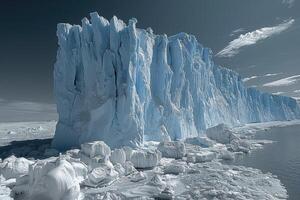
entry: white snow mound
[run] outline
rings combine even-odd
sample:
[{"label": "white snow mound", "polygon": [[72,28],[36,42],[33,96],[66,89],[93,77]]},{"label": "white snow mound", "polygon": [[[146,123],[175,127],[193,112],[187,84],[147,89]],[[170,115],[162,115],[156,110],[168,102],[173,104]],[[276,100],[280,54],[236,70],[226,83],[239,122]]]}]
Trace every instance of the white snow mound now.
[{"label": "white snow mound", "polygon": [[173,141],[169,142],[165,141],[166,142],[162,142],[159,144],[157,149],[161,152],[163,157],[170,158],[180,159],[185,156],[186,152],[185,144],[183,142],[177,141]]}]

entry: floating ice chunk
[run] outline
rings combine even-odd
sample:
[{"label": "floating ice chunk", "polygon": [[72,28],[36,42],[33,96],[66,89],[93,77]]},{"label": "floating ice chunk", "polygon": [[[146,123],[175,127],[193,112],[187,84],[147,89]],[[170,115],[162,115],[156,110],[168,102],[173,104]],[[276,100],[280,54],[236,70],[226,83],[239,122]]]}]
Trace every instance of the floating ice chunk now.
[{"label": "floating ice chunk", "polygon": [[173,200],[174,198],[174,193],[175,193],[172,187],[168,186],[156,197],[159,199],[169,200]]},{"label": "floating ice chunk", "polygon": [[119,176],[121,176],[125,175],[125,169],[120,163],[116,163],[114,166],[114,170],[118,172]]},{"label": "floating ice chunk", "polygon": [[212,152],[206,151],[208,152],[203,152],[197,153],[195,154],[196,158],[196,162],[207,162],[211,161],[216,158],[216,154],[213,152]]},{"label": "floating ice chunk", "polygon": [[171,163],[164,168],[164,173],[167,174],[172,174],[177,175],[181,173],[184,173],[185,171],[185,169],[184,165],[183,165],[179,163]]},{"label": "floating ice chunk", "polygon": [[[69,200],[77,200],[79,196],[80,190],[79,182],[77,180],[75,171],[72,165],[68,161],[59,159],[54,163],[47,163],[34,165],[29,174],[28,185],[27,184],[28,191],[24,191],[29,197],[29,199],[35,199],[56,200],[60,199]],[[12,190],[18,192],[21,187],[17,187]]]},{"label": "floating ice chunk", "polygon": [[196,163],[196,155],[195,157],[194,153],[188,153],[187,156],[187,162],[190,163]]},{"label": "floating ice chunk", "polygon": [[110,156],[111,152],[110,147],[107,145],[102,141],[95,141],[93,142],[85,143],[81,145],[81,149],[83,153],[91,158],[92,158],[96,156],[102,156],[102,157],[106,156]]},{"label": "floating ice chunk", "polygon": [[89,170],[103,166],[113,167],[113,165],[110,161],[108,156],[103,156],[105,157],[98,155],[100,156],[96,156],[92,158],[91,158],[80,152],[79,155],[81,161],[85,163],[88,167]]},{"label": "floating ice chunk", "polygon": [[110,161],[114,164],[118,163],[123,164],[125,163],[126,159],[126,154],[124,150],[122,149],[117,149],[113,150],[110,157]]},{"label": "floating ice chunk", "polygon": [[216,158],[216,154],[214,152],[206,151],[201,151],[203,152],[192,153],[188,153],[187,156],[187,161],[189,162],[196,163],[207,162],[211,161]]},{"label": "floating ice chunk", "polygon": [[29,169],[29,166],[34,163],[34,162],[21,157],[22,158],[17,158],[13,155],[9,157],[5,159],[4,159],[2,163],[0,163],[0,175],[1,175],[7,179],[13,178],[17,178],[24,175],[28,173]]},{"label": "floating ice chunk", "polygon": [[131,157],[133,150],[132,148],[128,146],[125,146],[121,149],[123,149],[126,155],[126,161],[129,161]]},{"label": "floating ice chunk", "polygon": [[147,179],[147,175],[144,173],[140,171],[141,172],[138,172],[134,174],[130,177],[130,181],[135,182],[137,182]]},{"label": "floating ice chunk", "polygon": [[78,155],[81,161],[85,163],[89,168],[91,170],[98,167],[105,165],[111,167],[112,167],[112,164],[109,159],[111,152],[110,147],[106,145],[103,141],[94,141],[96,142],[85,143],[81,145],[81,150]]},{"label": "floating ice chunk", "polygon": [[170,158],[180,159],[185,156],[186,152],[185,144],[184,143],[179,141],[168,142],[164,141],[166,142],[162,142],[159,144],[157,149],[161,152],[163,157]]},{"label": "floating ice chunk", "polygon": [[161,156],[160,152],[156,151],[147,150],[143,150],[139,149],[141,150],[135,150],[132,152],[131,159],[130,159],[133,164],[135,168],[152,168],[158,165],[159,161],[160,163]]},{"label": "floating ice chunk", "polygon": [[212,140],[207,137],[201,136],[202,137],[198,137],[188,138],[184,141],[189,144],[196,145],[203,147],[212,147],[216,142]]},{"label": "floating ice chunk", "polygon": [[137,171],[134,167],[133,163],[129,161],[128,162],[127,160],[123,166],[125,170],[125,174],[126,176],[133,173]]},{"label": "floating ice chunk", "polygon": [[164,187],[166,184],[167,183],[163,181],[160,175],[156,174],[150,179],[151,180],[147,183],[150,185],[156,186],[159,187]]},{"label": "floating ice chunk", "polygon": [[221,151],[218,157],[219,158],[225,160],[234,160],[235,158],[234,154],[231,152],[226,150],[222,150],[224,151]]},{"label": "floating ice chunk", "polygon": [[74,169],[76,176],[77,179],[80,184],[84,179],[86,179],[86,178],[88,174],[88,166],[82,162],[76,159],[69,158],[71,159],[67,160],[70,162]]},{"label": "floating ice chunk", "polygon": [[230,144],[227,145],[229,150],[236,152],[238,152],[249,153],[250,149],[250,144],[246,140],[236,139],[234,140],[232,140]]},{"label": "floating ice chunk", "polygon": [[227,144],[231,142],[233,140],[238,139],[238,138],[232,131],[229,127],[224,124],[219,124],[219,125],[212,127],[206,130],[206,133],[207,137],[218,142],[223,144]]},{"label": "floating ice chunk", "polygon": [[[85,194],[85,195],[84,199],[93,200],[97,200],[95,199],[100,200],[123,200],[128,199],[123,195],[121,194],[117,191],[106,191],[104,192],[103,192],[99,194],[100,193],[98,193],[95,198],[95,194],[91,193],[93,194]],[[144,200],[143,198],[142,200]],[[145,200],[147,200],[146,198]]]},{"label": "floating ice chunk", "polygon": [[14,131],[8,131],[7,134],[12,135],[18,134]]},{"label": "floating ice chunk", "polygon": [[89,175],[88,173],[88,177],[84,182],[84,184],[89,186],[98,187],[108,186],[109,185],[118,178],[119,173],[112,168],[108,167],[99,167],[94,169],[93,169],[91,173]]},{"label": "floating ice chunk", "polygon": [[66,155],[67,155],[73,158],[80,158],[80,150],[78,149],[73,149],[66,151]]}]

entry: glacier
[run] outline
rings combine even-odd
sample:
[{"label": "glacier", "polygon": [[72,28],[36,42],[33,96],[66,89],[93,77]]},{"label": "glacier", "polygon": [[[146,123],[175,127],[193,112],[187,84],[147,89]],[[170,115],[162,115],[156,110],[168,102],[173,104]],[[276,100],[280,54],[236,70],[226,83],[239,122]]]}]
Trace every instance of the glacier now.
[{"label": "glacier", "polygon": [[231,126],[253,122],[261,122],[279,120],[291,120],[300,118],[300,107],[293,98],[265,93],[245,86],[239,74],[229,69],[219,66],[213,62],[213,54],[210,49],[202,46],[193,35],[182,33],[172,36],[154,34],[151,28],[145,29],[136,28],[137,19],[130,19],[127,25],[115,16],[109,21],[95,12],[90,14],[90,19],[84,18],[81,26],[62,23],[57,26],[58,47],[57,58],[54,69],[54,90],[59,117],[54,138],[52,144],[56,149],[66,149],[79,146],[84,143],[96,140],[105,141],[110,147],[115,148],[122,146],[140,146],[147,140],[162,141],[178,140],[198,136],[206,129],[222,123]]}]

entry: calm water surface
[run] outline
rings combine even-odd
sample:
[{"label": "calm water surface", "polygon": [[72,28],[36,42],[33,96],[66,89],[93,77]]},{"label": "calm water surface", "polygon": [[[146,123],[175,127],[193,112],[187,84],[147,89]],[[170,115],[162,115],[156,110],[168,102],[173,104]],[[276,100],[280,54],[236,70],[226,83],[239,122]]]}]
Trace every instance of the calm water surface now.
[{"label": "calm water surface", "polygon": [[242,165],[250,167],[257,168],[265,172],[270,172],[278,177],[286,188],[288,192],[289,198],[291,200],[300,200],[300,125],[295,125],[281,128],[273,128],[267,131],[257,134],[256,139],[267,139],[275,141],[274,143],[265,145],[263,149],[254,151],[247,155],[235,161],[234,164]]}]

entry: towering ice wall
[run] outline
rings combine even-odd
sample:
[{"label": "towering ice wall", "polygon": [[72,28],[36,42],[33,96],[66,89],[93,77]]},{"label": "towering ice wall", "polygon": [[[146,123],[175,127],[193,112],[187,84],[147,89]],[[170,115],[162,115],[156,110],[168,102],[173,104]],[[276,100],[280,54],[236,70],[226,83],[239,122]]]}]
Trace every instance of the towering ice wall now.
[{"label": "towering ice wall", "polygon": [[217,65],[212,60],[212,52],[198,43],[194,36],[182,33],[169,37],[165,35],[154,35],[151,29],[144,30],[136,28],[136,19],[129,20],[128,25],[115,17],[109,21],[95,13],[91,13],[91,20],[84,18],[81,25],[58,24],[57,32],[59,48],[54,73],[54,88],[59,116],[56,132],[53,142],[54,147],[62,149],[78,145],[84,142],[94,140],[103,140],[112,147],[124,145],[136,146],[141,144],[144,140],[162,140],[169,137],[174,140],[195,136],[207,128],[222,123],[233,125],[250,122],[258,122],[276,120],[287,120],[300,118],[300,110],[295,100],[288,97],[271,95],[252,88],[246,88],[237,73]]}]

